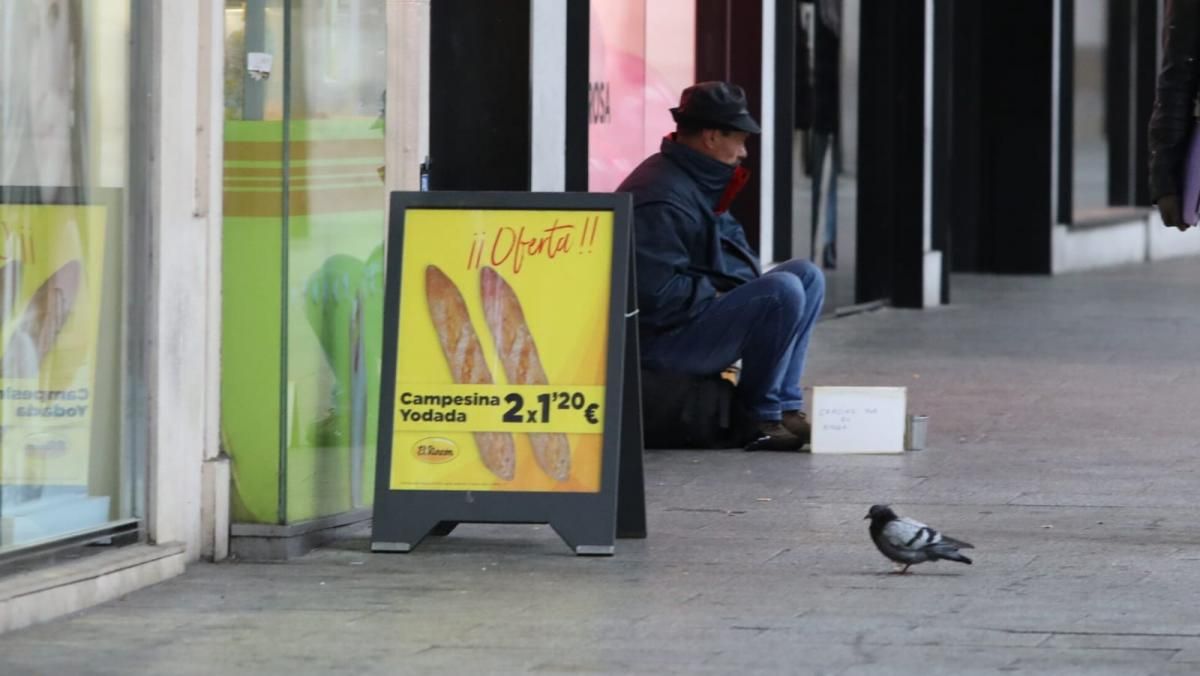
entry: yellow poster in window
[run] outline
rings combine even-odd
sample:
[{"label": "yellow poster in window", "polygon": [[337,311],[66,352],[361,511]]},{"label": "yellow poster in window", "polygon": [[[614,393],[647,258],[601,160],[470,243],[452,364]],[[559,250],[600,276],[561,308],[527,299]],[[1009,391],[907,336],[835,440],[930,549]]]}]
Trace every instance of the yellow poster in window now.
[{"label": "yellow poster in window", "polygon": [[390,489],[558,492],[599,492],[600,486],[613,237],[613,212],[467,209],[412,209],[405,211],[392,434]]},{"label": "yellow poster in window", "polygon": [[93,396],[107,206],[2,204],[0,208],[0,483],[11,485],[87,485]]}]

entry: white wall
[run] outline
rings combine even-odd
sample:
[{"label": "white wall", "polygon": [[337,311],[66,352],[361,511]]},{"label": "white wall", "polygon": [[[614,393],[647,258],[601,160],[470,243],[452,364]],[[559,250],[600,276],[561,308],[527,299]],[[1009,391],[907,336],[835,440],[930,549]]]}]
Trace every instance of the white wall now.
[{"label": "white wall", "polygon": [[843,0],[841,28],[841,51],[840,92],[841,104],[839,122],[841,156],[843,173],[850,176],[857,176],[858,129],[859,65],[861,0]]},{"label": "white wall", "polygon": [[202,478],[201,552],[207,559],[220,560],[228,556],[229,523],[230,463],[221,451],[220,431],[221,287],[222,269],[223,181],[224,60],[225,16],[220,6],[214,3],[200,4],[199,38],[198,42],[197,115],[198,119],[196,140],[197,168],[195,187],[195,216],[206,221],[206,289],[204,371],[204,438],[202,447],[205,463]]},{"label": "white wall", "polygon": [[389,0],[387,4],[388,42],[387,66],[386,145],[386,182],[388,190],[418,190],[420,167],[429,152],[429,126],[430,0]]},{"label": "white wall", "polygon": [[1139,213],[1132,213],[1126,221],[1097,227],[1072,229],[1065,225],[1054,225],[1052,245],[1052,269],[1055,274],[1189,256],[1200,256],[1200,228],[1184,232],[1164,227],[1156,209]]},{"label": "white wall", "polygon": [[1076,0],[1074,7],[1074,26],[1075,42],[1077,46],[1092,47],[1101,47],[1105,41],[1105,29],[1109,0]]},{"label": "white wall", "polygon": [[1163,226],[1161,216],[1155,210],[1149,218],[1147,250],[1149,260],[1159,260],[1190,256],[1200,256],[1200,229],[1193,228],[1185,232],[1181,232],[1176,229]]},{"label": "white wall", "polygon": [[934,94],[934,28],[935,0],[926,0],[924,10],[924,24],[923,123],[923,156],[922,169],[923,177],[922,222],[923,226],[922,307],[935,307],[941,304],[943,259],[942,252],[932,249],[932,228],[933,224],[932,205],[933,194]]},{"label": "white wall", "polygon": [[530,81],[531,85],[531,189],[535,191],[562,191],[565,186],[566,123],[566,83],[567,3],[562,0],[532,0],[531,9]]},{"label": "white wall", "polygon": [[199,4],[173,3],[159,7],[156,80],[152,85],[156,107],[149,173],[151,271],[147,315],[149,470],[148,532],[153,542],[183,542],[188,561],[200,557],[202,542],[202,480],[204,459],[216,457],[219,362],[215,355],[220,338],[220,195],[219,170],[221,162],[218,103],[224,99],[212,89],[224,85],[214,38],[220,11],[201,11]]},{"label": "white wall", "polygon": [[1117,224],[1084,229],[1070,229],[1067,225],[1058,224],[1054,226],[1052,238],[1052,270],[1055,274],[1141,262],[1147,260],[1147,221],[1143,219]]},{"label": "white wall", "polygon": [[[759,159],[760,189],[760,258],[765,265],[775,260],[773,231],[777,227],[791,229],[790,214],[779,214],[781,222],[776,222],[774,207],[775,179],[774,174],[774,152],[776,132],[780,131],[790,137],[791,130],[776,130],[775,118],[776,9],[774,0],[762,0],[762,33],[761,114],[760,125],[762,129],[760,148],[762,155]],[[780,252],[786,260],[789,252]]]}]

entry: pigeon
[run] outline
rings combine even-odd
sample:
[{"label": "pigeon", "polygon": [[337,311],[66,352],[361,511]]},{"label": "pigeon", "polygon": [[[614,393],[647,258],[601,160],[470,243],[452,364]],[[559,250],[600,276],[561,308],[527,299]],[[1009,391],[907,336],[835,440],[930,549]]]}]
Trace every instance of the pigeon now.
[{"label": "pigeon", "polygon": [[975,548],[971,544],[944,535],[923,523],[912,519],[899,517],[889,506],[877,504],[871,507],[865,519],[871,519],[869,530],[872,541],[884,556],[903,566],[899,573],[906,573],[909,567],[914,564],[945,559],[970,565],[973,561],[958,550]]}]

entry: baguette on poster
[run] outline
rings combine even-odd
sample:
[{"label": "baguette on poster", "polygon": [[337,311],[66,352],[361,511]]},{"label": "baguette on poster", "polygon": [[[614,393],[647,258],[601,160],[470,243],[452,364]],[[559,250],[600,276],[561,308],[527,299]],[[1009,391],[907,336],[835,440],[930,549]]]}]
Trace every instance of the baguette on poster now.
[{"label": "baguette on poster", "polygon": [[[485,360],[481,344],[471,322],[466,304],[457,286],[437,266],[428,265],[425,274],[426,296],[430,317],[455,384],[493,384],[494,380]],[[495,476],[510,482],[515,477],[515,446],[512,434],[499,432],[475,432],[474,436],[483,463]]]},{"label": "baguette on poster", "polygon": [[[512,288],[499,273],[490,267],[483,267],[481,273],[482,300],[488,326],[492,335],[509,385],[550,385],[540,359],[534,339],[526,322],[520,302]],[[560,433],[530,433],[529,438],[537,463],[546,474],[557,481],[564,481],[570,476],[571,452],[567,436]]]},{"label": "baguette on poster", "polygon": [[0,378],[38,378],[42,363],[52,350],[73,309],[79,290],[83,269],[77,260],[70,260],[48,277],[33,295],[15,330],[8,341],[0,369]]}]

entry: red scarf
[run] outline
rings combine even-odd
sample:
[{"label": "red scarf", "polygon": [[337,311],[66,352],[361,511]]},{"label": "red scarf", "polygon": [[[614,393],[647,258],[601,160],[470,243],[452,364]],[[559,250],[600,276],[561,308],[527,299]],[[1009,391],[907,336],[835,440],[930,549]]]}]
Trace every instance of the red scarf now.
[{"label": "red scarf", "polygon": [[750,172],[743,165],[738,165],[734,170],[733,176],[724,191],[715,208],[715,213],[719,215],[726,212],[737,195],[749,180],[750,176]]}]

